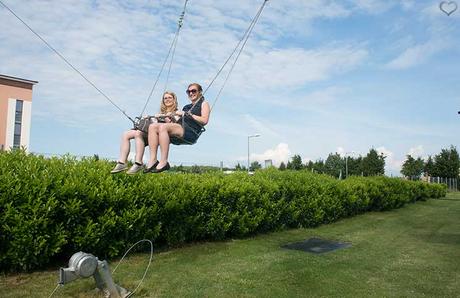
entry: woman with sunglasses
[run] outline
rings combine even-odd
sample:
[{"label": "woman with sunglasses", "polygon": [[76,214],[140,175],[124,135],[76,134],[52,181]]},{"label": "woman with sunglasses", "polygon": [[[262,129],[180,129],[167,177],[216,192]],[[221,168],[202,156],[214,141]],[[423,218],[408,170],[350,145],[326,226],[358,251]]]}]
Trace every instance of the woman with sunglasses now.
[{"label": "woman with sunglasses", "polygon": [[[143,169],[143,158],[145,147],[148,143],[147,134],[141,130],[131,129],[131,130],[124,132],[121,139],[120,154],[118,161],[115,167],[111,172],[113,174],[127,170],[127,160],[130,149],[130,141],[135,138],[135,145],[136,149],[135,162],[131,168],[127,172],[127,174],[134,174]],[[150,120],[156,122],[162,121],[166,122],[170,122],[173,115],[178,109],[177,95],[174,92],[166,91],[163,95],[160,107],[160,113],[156,115]]]},{"label": "woman with sunglasses", "polygon": [[[144,172],[159,173],[170,169],[170,165],[168,161],[170,143],[170,137],[178,137],[189,143],[194,143],[198,137],[198,136],[193,130],[198,127],[200,128],[208,123],[210,112],[210,106],[205,100],[202,94],[202,86],[196,83],[192,83],[188,87],[186,92],[191,102],[190,104],[184,106],[182,111],[175,113],[180,116],[185,117],[183,121],[177,121],[177,123],[170,121],[164,124],[153,123],[149,125],[148,142],[150,149],[150,160]],[[161,157],[160,161],[157,158],[158,147],[160,147]],[[187,125],[183,125],[184,121]]]}]

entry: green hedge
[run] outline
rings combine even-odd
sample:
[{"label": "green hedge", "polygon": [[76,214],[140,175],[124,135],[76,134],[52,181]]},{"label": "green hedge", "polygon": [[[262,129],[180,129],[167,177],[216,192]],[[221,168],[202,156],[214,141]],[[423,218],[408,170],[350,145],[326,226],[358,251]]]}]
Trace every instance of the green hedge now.
[{"label": "green hedge", "polygon": [[384,177],[365,178],[355,177],[341,181],[325,176],[302,171],[262,170],[249,177],[245,172],[226,175],[218,173],[202,174],[181,174],[173,173],[129,176],[123,174],[109,175],[113,163],[92,158],[80,160],[70,156],[62,158],[46,158],[42,156],[28,155],[22,151],[0,152],[0,268],[4,270],[29,270],[46,266],[56,260],[65,259],[75,252],[82,250],[104,258],[119,256],[132,244],[141,239],[152,239],[159,245],[174,245],[185,242],[239,237],[256,233],[295,227],[311,227],[371,210],[389,210],[417,200],[445,196],[447,190],[444,186]]}]

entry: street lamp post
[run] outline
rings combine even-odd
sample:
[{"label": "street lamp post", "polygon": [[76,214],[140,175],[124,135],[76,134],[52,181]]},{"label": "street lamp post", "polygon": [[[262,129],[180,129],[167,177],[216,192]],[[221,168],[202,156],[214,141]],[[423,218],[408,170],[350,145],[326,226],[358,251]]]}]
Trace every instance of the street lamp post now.
[{"label": "street lamp post", "polygon": [[252,135],[249,135],[248,137],[248,141],[247,146],[248,144],[247,159],[247,170],[249,174],[250,170],[250,141],[249,143],[250,139],[251,138],[260,137],[260,134],[256,134]]}]

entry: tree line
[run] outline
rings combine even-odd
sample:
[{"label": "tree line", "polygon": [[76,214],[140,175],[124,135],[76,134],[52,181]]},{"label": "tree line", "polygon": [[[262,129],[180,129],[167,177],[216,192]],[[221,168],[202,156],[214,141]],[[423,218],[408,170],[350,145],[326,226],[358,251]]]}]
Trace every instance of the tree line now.
[{"label": "tree line", "polygon": [[[317,173],[329,175],[338,178],[354,175],[365,176],[373,176],[384,175],[385,161],[385,157],[381,152],[380,154],[374,149],[370,149],[366,156],[353,157],[349,156],[342,157],[339,153],[330,153],[326,160],[320,159],[316,161],[310,161],[303,163],[302,159],[300,155],[295,155],[286,163],[282,162],[278,168],[280,170],[306,170]],[[250,164],[250,171],[254,171],[263,167],[258,161],[255,161]],[[235,170],[240,171],[248,170],[245,166],[244,166],[237,164]]]},{"label": "tree line", "polygon": [[280,170],[306,170],[322,174],[326,174],[338,178],[344,178],[351,175],[368,176],[373,176],[384,175],[385,161],[385,157],[381,152],[380,154],[373,148],[364,156],[355,157],[351,156],[342,156],[338,153],[330,153],[325,160],[321,159],[314,161],[309,161],[303,164],[300,155],[294,155],[291,160],[286,163],[288,164],[281,163],[279,167]]},{"label": "tree line", "polygon": [[[338,178],[344,178],[348,176],[376,176],[385,174],[385,160],[386,156],[372,148],[365,156],[343,156],[338,153],[330,153],[325,160],[321,159],[314,161],[307,161],[304,164],[300,155],[295,155],[286,163],[282,162],[278,168],[280,170],[306,170],[322,174],[326,174]],[[413,180],[417,180],[424,176],[451,178],[458,178],[460,169],[460,160],[458,151],[453,145],[448,149],[442,149],[440,153],[433,156],[429,156],[425,161],[421,157],[415,158],[411,155],[407,155],[400,172],[403,176]],[[250,171],[254,171],[263,167],[257,160],[250,164]],[[239,164],[235,168],[236,171],[247,171],[246,167]]]},{"label": "tree line", "polygon": [[408,154],[402,166],[401,173],[402,175],[412,180],[417,180],[423,176],[450,178],[458,178],[460,169],[460,160],[458,151],[453,145],[448,149],[442,149],[440,153],[436,154],[434,157],[430,156],[425,160],[420,157],[416,158]]},{"label": "tree line", "polygon": [[[338,153],[330,153],[325,160],[321,159],[314,161],[308,161],[304,163],[300,155],[294,155],[287,163],[281,162],[278,168],[280,170],[306,170],[317,173],[329,175],[338,178],[345,178],[348,176],[379,176],[385,174],[385,160],[386,156],[372,148],[365,156],[343,156]],[[434,177],[453,178],[458,178],[460,169],[460,158],[457,150],[453,145],[448,149],[442,149],[440,153],[433,156],[429,156],[425,161],[421,157],[415,158],[411,155],[407,155],[400,172],[405,177],[412,180],[416,180],[420,179],[422,175]],[[195,165],[190,167],[181,165],[173,167],[171,170],[181,172],[200,173],[224,170],[239,171],[247,171],[247,167],[239,163],[233,168],[223,168],[207,166],[199,166]],[[257,161],[252,161],[248,170],[255,171],[262,168],[262,164]]]}]

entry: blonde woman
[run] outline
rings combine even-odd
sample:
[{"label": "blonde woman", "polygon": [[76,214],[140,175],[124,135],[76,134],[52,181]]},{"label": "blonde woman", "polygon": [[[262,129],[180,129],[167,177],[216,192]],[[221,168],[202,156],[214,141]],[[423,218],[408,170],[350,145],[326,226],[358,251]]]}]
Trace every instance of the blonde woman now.
[{"label": "blonde woman", "polygon": [[[115,167],[111,172],[113,174],[127,170],[127,160],[130,149],[130,142],[133,138],[135,141],[135,148],[136,153],[135,158],[135,162],[131,168],[127,172],[127,174],[135,174],[144,168],[143,163],[143,157],[146,145],[148,145],[147,134],[142,131],[134,129],[127,131],[122,134],[119,159]],[[173,92],[168,91],[163,94],[163,96],[160,107],[160,113],[151,118],[151,122],[157,122],[158,125],[162,125],[162,122],[168,123],[175,121],[174,114],[178,108],[177,95]]]}]

